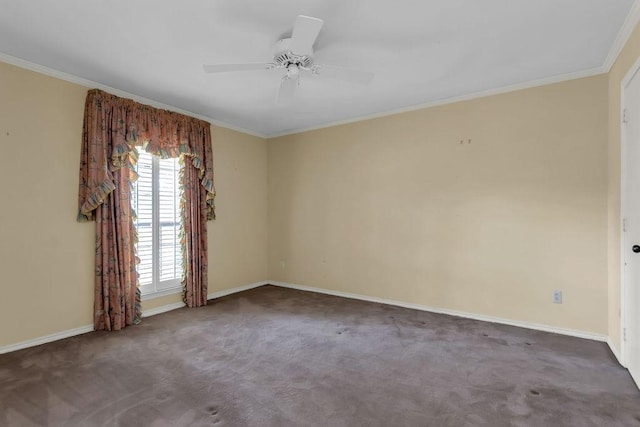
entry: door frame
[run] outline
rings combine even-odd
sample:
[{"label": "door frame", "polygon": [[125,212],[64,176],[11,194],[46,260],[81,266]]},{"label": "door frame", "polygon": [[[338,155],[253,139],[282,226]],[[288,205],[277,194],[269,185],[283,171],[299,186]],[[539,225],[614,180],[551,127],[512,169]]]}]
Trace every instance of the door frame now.
[{"label": "door frame", "polygon": [[620,303],[620,362],[623,367],[627,367],[628,356],[627,352],[628,350],[625,338],[625,331],[628,319],[627,295],[628,289],[626,277],[625,260],[625,246],[624,217],[627,203],[626,198],[626,165],[625,160],[628,143],[626,136],[626,132],[624,118],[624,113],[626,106],[625,91],[627,87],[631,82],[640,72],[640,58],[639,58],[628,71],[621,83],[620,90],[620,182],[620,202],[620,228],[619,232],[621,237],[620,246],[620,264],[621,274],[620,278],[621,282]]}]

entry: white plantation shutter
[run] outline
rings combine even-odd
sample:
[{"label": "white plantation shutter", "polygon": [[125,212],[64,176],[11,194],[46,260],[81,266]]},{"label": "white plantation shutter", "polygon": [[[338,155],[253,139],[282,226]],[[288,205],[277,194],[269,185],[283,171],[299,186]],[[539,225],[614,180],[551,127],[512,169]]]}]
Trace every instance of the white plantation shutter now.
[{"label": "white plantation shutter", "polygon": [[137,215],[136,225],[138,238],[137,249],[137,254],[140,259],[138,266],[139,280],[141,287],[147,287],[153,284],[153,198],[152,171],[153,168],[151,155],[145,152],[141,152],[138,160],[137,167],[138,179],[134,185],[132,201],[133,208]]},{"label": "white plantation shutter", "polygon": [[132,205],[137,214],[136,225],[138,235],[137,252],[140,262],[138,266],[139,279],[142,293],[146,294],[180,287],[182,276],[182,249],[180,244],[179,235],[181,226],[179,176],[180,167],[178,159],[162,159],[140,150],[137,166],[138,179],[134,186],[132,193]]},{"label": "white plantation shutter", "polygon": [[176,279],[181,279],[182,273],[182,254],[179,240],[180,222],[179,165],[178,159],[168,159],[159,161],[159,189],[158,193],[159,199],[159,241],[160,245],[159,278],[160,282]]}]

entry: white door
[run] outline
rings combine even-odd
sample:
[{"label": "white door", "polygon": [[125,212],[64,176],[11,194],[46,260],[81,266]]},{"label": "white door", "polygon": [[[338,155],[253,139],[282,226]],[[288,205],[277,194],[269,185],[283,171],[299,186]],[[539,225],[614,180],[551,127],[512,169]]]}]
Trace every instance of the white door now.
[{"label": "white door", "polygon": [[623,246],[624,268],[624,284],[623,305],[624,309],[623,330],[623,348],[626,364],[636,384],[640,385],[640,72],[636,69],[635,75],[631,75],[627,84],[623,88],[623,123],[622,127],[623,149],[623,158],[622,162],[623,174]]}]

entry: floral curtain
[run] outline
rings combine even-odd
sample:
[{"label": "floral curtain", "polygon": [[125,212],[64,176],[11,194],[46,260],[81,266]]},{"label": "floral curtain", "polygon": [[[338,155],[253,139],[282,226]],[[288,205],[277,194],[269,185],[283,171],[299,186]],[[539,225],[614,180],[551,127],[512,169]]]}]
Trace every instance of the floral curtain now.
[{"label": "floral curtain", "polygon": [[207,292],[207,244],[206,221],[215,219],[214,200],[215,196],[210,124],[204,121],[168,111],[154,108],[95,89],[88,92],[86,99],[80,169],[79,204],[78,221],[96,221],[96,249],[95,306],[94,329],[118,330],[140,320],[140,298],[136,270],[134,214],[131,207],[130,189],[137,176],[134,170],[136,159],[136,146],[141,146],[148,152],[163,158],[182,157],[181,185],[183,189],[182,212],[184,226],[182,232],[184,275],[183,283],[185,304],[190,307],[205,305]]},{"label": "floral curtain", "polygon": [[130,196],[128,184],[129,177],[127,168],[120,168],[115,173],[116,188],[106,196],[103,202],[95,209],[96,233],[95,263],[96,269],[94,301],[94,329],[119,330],[126,326],[139,321],[140,313],[140,296],[137,290],[137,279],[135,249],[135,228],[129,216],[123,214],[131,211]]},{"label": "floral curtain", "polygon": [[190,218],[184,221],[181,239],[184,254],[183,261],[183,271],[186,277],[191,279],[183,282],[183,301],[191,301],[192,305],[197,306],[206,305],[207,299],[207,254],[206,221],[208,217],[208,210],[206,200],[207,192],[204,186],[198,185],[199,180],[198,169],[194,167],[192,158],[184,156],[180,179],[183,189],[181,204],[181,210],[185,219]]}]

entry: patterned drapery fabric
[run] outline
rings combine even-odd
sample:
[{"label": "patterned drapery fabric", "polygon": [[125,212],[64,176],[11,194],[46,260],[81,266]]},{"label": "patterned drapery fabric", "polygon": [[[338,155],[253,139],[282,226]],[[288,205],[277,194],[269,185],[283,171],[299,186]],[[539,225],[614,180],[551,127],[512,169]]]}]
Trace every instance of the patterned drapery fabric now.
[{"label": "patterned drapery fabric", "polygon": [[128,168],[121,168],[114,173],[117,184],[115,188],[95,210],[95,227],[96,233],[95,264],[96,270],[94,300],[94,330],[119,330],[130,324],[137,323],[140,317],[140,295],[137,289],[137,278],[135,248],[135,227],[129,216],[122,214],[131,211]]},{"label": "patterned drapery fabric", "polygon": [[86,98],[80,169],[78,221],[96,221],[95,329],[117,330],[140,320],[140,295],[137,281],[135,247],[136,238],[130,194],[131,185],[138,178],[135,172],[136,146],[140,146],[148,152],[162,158],[181,157],[183,161],[181,184],[183,190],[182,209],[183,223],[182,238],[185,276],[183,282],[185,304],[190,307],[205,305],[207,292],[207,244],[206,221],[215,218],[214,201],[215,196],[210,123],[173,112],[157,109],[95,89],[89,91]]},{"label": "patterned drapery fabric", "polygon": [[208,217],[208,211],[206,202],[207,194],[206,189],[199,184],[198,169],[192,166],[193,160],[189,157],[183,157],[180,178],[182,188],[181,211],[185,219],[180,237],[183,250],[183,271],[185,276],[192,279],[183,282],[183,301],[190,301],[193,306],[207,305],[207,261],[207,239],[200,236],[206,236],[206,221]]}]

